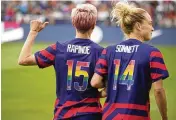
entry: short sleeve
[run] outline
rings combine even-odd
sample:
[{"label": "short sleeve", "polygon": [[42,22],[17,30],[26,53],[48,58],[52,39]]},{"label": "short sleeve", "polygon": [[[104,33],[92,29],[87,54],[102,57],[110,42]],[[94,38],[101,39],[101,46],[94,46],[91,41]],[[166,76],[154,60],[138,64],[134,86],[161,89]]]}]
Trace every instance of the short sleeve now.
[{"label": "short sleeve", "polygon": [[43,68],[53,65],[55,60],[56,52],[56,44],[53,44],[49,46],[45,49],[39,51],[34,54],[37,64],[39,67],[39,68]]},{"label": "short sleeve", "polygon": [[163,80],[168,77],[169,77],[169,75],[168,71],[164,62],[163,56],[159,50],[157,49],[153,50],[150,54],[150,75],[153,83],[154,82],[155,82],[161,79]]},{"label": "short sleeve", "polygon": [[107,61],[107,56],[106,58],[107,53],[106,49],[104,49],[101,54],[101,55],[98,60],[96,64],[95,71],[93,71],[103,77],[107,75],[108,68]]}]

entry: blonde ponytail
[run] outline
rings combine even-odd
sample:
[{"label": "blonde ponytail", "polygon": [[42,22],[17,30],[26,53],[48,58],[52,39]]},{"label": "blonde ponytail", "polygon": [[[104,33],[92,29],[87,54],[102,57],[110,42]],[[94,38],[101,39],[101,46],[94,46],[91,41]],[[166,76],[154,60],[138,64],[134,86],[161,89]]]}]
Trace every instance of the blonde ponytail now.
[{"label": "blonde ponytail", "polygon": [[120,26],[122,29],[126,34],[130,34],[133,30],[133,27],[136,22],[142,22],[142,21],[144,18],[143,13],[147,11],[143,10],[145,9],[137,8],[127,3],[123,2],[118,2],[113,8],[112,12],[111,13],[112,18],[115,19],[117,24],[120,25]]}]

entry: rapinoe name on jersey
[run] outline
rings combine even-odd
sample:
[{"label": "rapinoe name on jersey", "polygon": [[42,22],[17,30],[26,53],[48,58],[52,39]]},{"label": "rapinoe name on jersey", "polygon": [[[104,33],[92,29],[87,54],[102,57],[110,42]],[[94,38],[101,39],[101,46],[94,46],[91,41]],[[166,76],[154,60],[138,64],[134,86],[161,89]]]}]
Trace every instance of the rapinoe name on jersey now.
[{"label": "rapinoe name on jersey", "polygon": [[117,45],[116,48],[116,52],[121,52],[130,53],[137,52],[138,47],[139,45],[128,46],[124,45]]},{"label": "rapinoe name on jersey", "polygon": [[90,54],[90,46],[82,46],[69,44],[67,46],[67,52],[77,53],[82,54]]}]

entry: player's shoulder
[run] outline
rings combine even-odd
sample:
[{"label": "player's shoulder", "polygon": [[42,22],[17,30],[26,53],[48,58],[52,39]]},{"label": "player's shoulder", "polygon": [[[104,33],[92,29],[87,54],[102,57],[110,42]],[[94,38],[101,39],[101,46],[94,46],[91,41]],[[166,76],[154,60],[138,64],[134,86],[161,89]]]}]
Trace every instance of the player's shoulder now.
[{"label": "player's shoulder", "polygon": [[58,41],[56,41],[56,47],[59,48],[66,46],[65,45],[65,43],[62,43]]},{"label": "player's shoulder", "polygon": [[57,47],[64,47],[71,43],[72,43],[73,40],[68,40],[64,42],[61,42],[57,41],[56,43]]},{"label": "player's shoulder", "polygon": [[107,50],[105,51],[111,52],[115,51],[117,45],[118,45],[120,44],[116,44],[114,45],[110,45],[105,48]]},{"label": "player's shoulder", "polygon": [[150,53],[154,51],[160,52],[160,50],[156,47],[152,45],[145,43],[143,43],[141,47],[146,50]]},{"label": "player's shoulder", "polygon": [[69,42],[70,41],[62,42],[56,41],[55,46],[56,44],[56,50],[62,52],[64,52],[66,50],[67,46],[67,45]]},{"label": "player's shoulder", "polygon": [[92,41],[91,44],[92,49],[96,50],[101,51],[105,48],[96,43]]},{"label": "player's shoulder", "polygon": [[58,42],[57,40],[58,44],[59,44],[63,46],[67,46],[68,44],[72,43],[73,40],[68,40],[64,42]]}]

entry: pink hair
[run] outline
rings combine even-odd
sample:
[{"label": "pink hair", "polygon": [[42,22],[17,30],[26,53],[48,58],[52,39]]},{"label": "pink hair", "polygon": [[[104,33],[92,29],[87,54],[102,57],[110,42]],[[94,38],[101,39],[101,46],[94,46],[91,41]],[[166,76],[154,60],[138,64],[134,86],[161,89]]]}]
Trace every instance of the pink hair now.
[{"label": "pink hair", "polygon": [[90,4],[80,4],[78,5],[77,6],[77,7],[73,9],[71,14],[72,22],[73,26],[75,26],[77,30],[84,33],[85,32],[92,28],[94,28],[95,24],[96,24],[97,16],[97,11],[96,7]]}]

